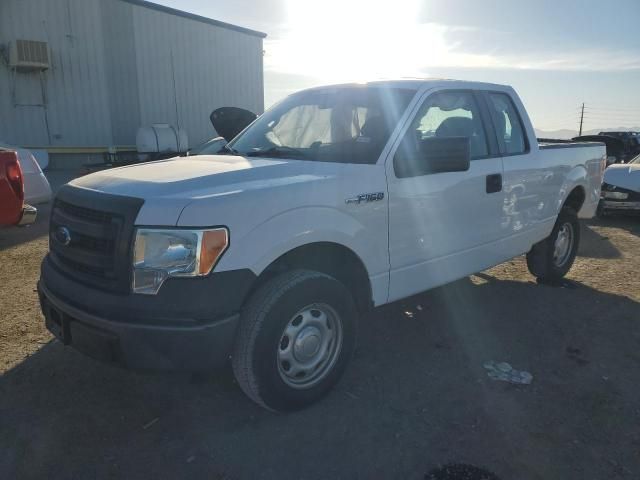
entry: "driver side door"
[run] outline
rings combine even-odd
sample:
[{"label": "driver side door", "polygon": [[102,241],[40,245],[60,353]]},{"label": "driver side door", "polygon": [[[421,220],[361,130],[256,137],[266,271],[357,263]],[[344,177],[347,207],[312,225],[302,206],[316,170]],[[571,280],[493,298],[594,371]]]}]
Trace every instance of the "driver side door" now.
[{"label": "driver side door", "polygon": [[[429,94],[423,100],[410,124],[393,149],[387,163],[389,207],[389,232],[390,276],[389,301],[393,301],[457,279],[497,263],[502,256],[497,242],[501,237],[501,215],[504,197],[502,191],[502,164],[494,134],[490,129],[487,112],[481,108],[480,98],[472,91],[448,90]],[[443,171],[442,166],[437,173],[430,173],[428,168],[416,169],[412,175],[406,167],[409,162],[424,161],[424,157],[416,157],[417,145],[429,138],[467,137],[469,143],[470,163],[467,171]]]}]

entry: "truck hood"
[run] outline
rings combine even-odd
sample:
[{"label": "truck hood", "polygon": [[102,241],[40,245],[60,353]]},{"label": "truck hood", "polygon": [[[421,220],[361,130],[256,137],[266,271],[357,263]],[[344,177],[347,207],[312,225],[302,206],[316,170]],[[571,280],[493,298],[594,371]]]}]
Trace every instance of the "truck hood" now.
[{"label": "truck hood", "polygon": [[307,174],[321,170],[328,174],[331,168],[317,168],[320,164],[315,162],[220,155],[183,157],[129,166],[107,170],[81,177],[70,183],[75,186],[112,194],[137,197],[146,200],[155,198],[172,199],[193,199],[226,193],[234,193],[240,189],[268,187],[272,184],[295,183],[312,180],[317,177]]},{"label": "truck hood", "polygon": [[81,188],[117,195],[141,198],[144,202],[135,223],[150,225],[171,225],[176,223],[185,207],[193,203],[202,203],[208,200],[221,201],[254,190],[270,191],[279,188],[287,188],[297,184],[299,188],[305,183],[333,179],[342,165],[335,163],[259,158],[247,158],[239,156],[212,155],[206,156],[182,157],[106,170],[72,180],[71,185]]},{"label": "truck hood", "polygon": [[640,192],[640,164],[614,164],[605,169],[604,180],[605,183],[630,190]]}]

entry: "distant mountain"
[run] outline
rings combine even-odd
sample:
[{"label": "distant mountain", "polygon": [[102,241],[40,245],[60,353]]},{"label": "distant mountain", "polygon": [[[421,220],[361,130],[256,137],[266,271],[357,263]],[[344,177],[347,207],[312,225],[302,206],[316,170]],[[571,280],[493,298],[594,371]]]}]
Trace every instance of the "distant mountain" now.
[{"label": "distant mountain", "polygon": [[[578,130],[562,129],[549,131],[543,130],[535,129],[536,134],[538,138],[567,139],[569,139],[578,136]],[[605,128],[588,130],[583,132],[583,135],[596,135],[600,132],[609,131],[640,131],[640,127],[621,127],[617,128]]]},{"label": "distant mountain", "polygon": [[565,139],[569,139],[577,136],[578,132],[573,130],[565,129],[556,130],[550,131],[535,129],[536,135],[539,138]]}]

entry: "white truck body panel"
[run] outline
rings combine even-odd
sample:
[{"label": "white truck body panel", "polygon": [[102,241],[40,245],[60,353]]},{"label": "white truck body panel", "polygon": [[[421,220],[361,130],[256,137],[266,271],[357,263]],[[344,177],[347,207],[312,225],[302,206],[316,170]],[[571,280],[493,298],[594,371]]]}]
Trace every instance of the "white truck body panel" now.
[{"label": "white truck body panel", "polygon": [[[518,97],[510,87],[469,82],[437,81],[397,81],[384,84],[415,88],[417,92],[375,164],[360,164],[222,156],[200,156],[161,161],[100,172],[74,181],[76,186],[122,195],[132,195],[146,200],[136,220],[136,225],[200,227],[226,226],[230,233],[230,246],[214,270],[222,271],[250,268],[257,276],[282,255],[297,247],[318,242],[331,242],[347,247],[359,257],[368,272],[375,306],[387,303],[457,279],[500,263],[529,250],[531,246],[549,235],[559,211],[567,197],[577,187],[584,189],[585,200],[579,214],[583,219],[593,216],[598,203],[605,149],[600,145],[539,147],[530,121]],[[440,173],[406,178],[396,178],[393,167],[393,156],[417,109],[433,93],[448,89],[501,92],[508,94],[516,104],[529,140],[529,148],[526,154],[472,160],[468,171]],[[485,190],[487,175],[501,174],[502,191],[488,195]],[[384,193],[382,201],[351,203],[346,201],[362,193]]]}]

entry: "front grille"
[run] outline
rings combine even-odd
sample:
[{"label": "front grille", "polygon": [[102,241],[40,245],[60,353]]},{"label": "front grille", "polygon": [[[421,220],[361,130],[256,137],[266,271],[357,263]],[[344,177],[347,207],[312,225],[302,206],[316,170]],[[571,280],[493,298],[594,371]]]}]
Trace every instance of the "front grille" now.
[{"label": "front grille", "polygon": [[67,257],[61,256],[63,257],[58,257],[59,261],[71,269],[77,272],[85,274],[92,275],[96,277],[105,278],[109,278],[109,273],[104,269],[99,268],[95,267],[75,261]]},{"label": "front grille", "polygon": [[60,190],[53,205],[50,224],[50,257],[57,269],[66,275],[85,284],[113,291],[125,293],[129,291],[131,256],[131,243],[135,219],[143,200],[128,197],[116,196],[90,190],[81,189],[67,185]]},{"label": "front grille", "polygon": [[99,211],[91,208],[87,208],[72,204],[58,199],[55,204],[62,210],[70,213],[78,218],[99,223],[109,223],[111,220],[112,214],[108,212]]},{"label": "front grille", "polygon": [[110,238],[98,238],[76,232],[72,237],[71,245],[84,250],[91,251],[95,251],[106,254],[113,254],[115,243],[114,239]]}]

